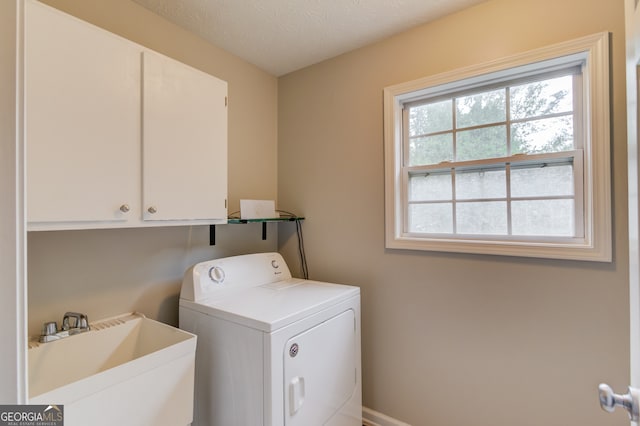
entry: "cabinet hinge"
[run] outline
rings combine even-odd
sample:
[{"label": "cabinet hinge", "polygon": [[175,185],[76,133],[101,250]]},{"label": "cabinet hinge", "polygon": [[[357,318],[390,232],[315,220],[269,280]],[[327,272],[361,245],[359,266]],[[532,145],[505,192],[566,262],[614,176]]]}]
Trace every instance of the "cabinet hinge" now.
[{"label": "cabinet hinge", "polygon": [[228,98],[229,97],[225,96],[225,107],[228,106]]}]

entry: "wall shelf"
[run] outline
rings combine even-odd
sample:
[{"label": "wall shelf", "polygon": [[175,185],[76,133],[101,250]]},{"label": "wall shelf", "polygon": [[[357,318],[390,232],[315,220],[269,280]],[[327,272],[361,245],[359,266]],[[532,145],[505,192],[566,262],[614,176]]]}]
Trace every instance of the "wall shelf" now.
[{"label": "wall shelf", "polygon": [[[248,219],[233,218],[229,218],[227,222],[229,224],[237,224],[258,223],[262,223],[262,240],[267,240],[267,223],[295,222],[304,220],[304,217],[292,216],[285,216],[287,217],[270,218]],[[216,225],[210,225],[210,245],[215,245],[215,229]]]}]

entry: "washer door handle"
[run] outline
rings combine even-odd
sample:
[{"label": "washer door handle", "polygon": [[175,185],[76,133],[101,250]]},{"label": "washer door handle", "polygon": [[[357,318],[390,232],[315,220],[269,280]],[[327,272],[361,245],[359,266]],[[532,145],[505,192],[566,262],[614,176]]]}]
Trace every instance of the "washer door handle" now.
[{"label": "washer door handle", "polygon": [[304,402],[305,396],[305,384],[304,377],[297,376],[292,379],[289,384],[289,408],[290,416],[294,415],[299,411],[302,406]]}]

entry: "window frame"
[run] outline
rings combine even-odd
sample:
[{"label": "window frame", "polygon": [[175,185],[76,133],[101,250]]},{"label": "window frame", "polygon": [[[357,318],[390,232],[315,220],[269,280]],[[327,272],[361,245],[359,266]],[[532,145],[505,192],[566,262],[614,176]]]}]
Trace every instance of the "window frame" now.
[{"label": "window frame", "polygon": [[[386,87],[384,91],[385,216],[385,244],[387,248],[532,257],[607,262],[612,261],[611,210],[609,72],[609,33],[603,32],[493,61]],[[575,203],[582,202],[583,214],[577,219],[576,226],[582,221],[583,237],[565,238],[526,237],[510,238],[483,235],[465,236],[446,234],[439,236],[408,233],[405,228],[408,218],[408,175],[405,160],[403,113],[404,105],[414,103],[423,98],[470,90],[511,79],[540,74],[572,66],[582,64],[583,91],[578,98],[582,100],[582,118],[575,121],[576,133],[582,134],[583,147],[576,146],[574,152],[582,151],[574,160],[583,170],[583,180],[576,183]],[[516,162],[518,154],[504,158]]]}]

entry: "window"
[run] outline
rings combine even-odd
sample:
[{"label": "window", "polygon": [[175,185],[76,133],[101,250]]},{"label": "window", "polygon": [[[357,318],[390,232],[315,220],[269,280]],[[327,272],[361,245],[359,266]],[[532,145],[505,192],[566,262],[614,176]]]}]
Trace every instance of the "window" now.
[{"label": "window", "polygon": [[608,34],[598,34],[498,61],[390,87],[385,89],[386,243],[389,248],[447,251],[603,261],[611,261],[610,177],[609,160]]}]

